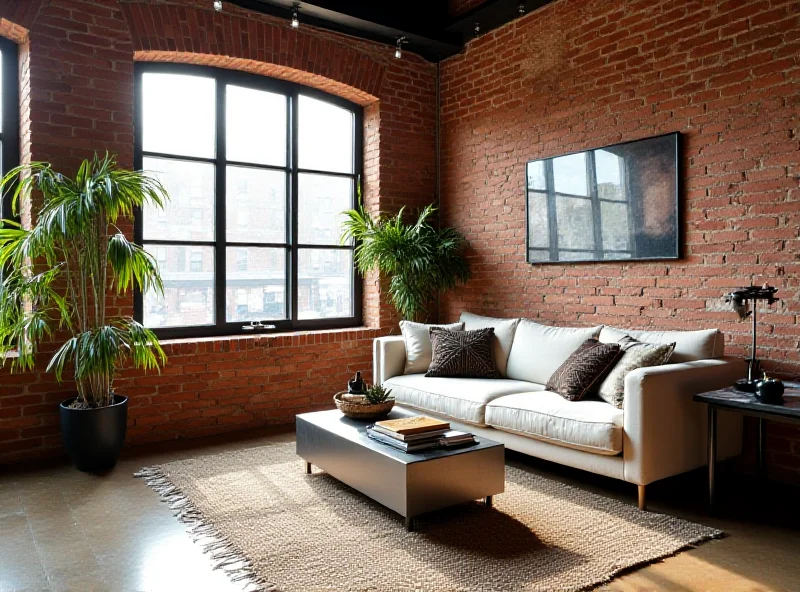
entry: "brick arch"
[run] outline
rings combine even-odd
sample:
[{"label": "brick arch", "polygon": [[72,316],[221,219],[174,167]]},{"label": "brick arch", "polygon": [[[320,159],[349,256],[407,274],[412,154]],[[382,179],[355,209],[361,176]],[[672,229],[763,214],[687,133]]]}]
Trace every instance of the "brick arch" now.
[{"label": "brick arch", "polygon": [[175,61],[238,69],[301,83],[348,99],[360,105],[367,105],[379,100],[386,64],[360,51],[352,44],[346,44],[343,37],[331,35],[312,29],[291,30],[282,20],[269,17],[257,17],[233,7],[220,13],[198,7],[140,2],[122,2],[121,6],[132,36],[136,59],[144,61]]}]

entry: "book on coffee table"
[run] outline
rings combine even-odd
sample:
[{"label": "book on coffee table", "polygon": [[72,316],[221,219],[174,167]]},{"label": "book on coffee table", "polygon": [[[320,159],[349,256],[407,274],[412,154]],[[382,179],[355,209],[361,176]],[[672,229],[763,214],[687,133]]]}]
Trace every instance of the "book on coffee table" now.
[{"label": "book on coffee table", "polygon": [[367,436],[372,439],[407,453],[418,452],[438,448],[440,445],[438,436],[415,442],[404,442],[376,431],[371,427],[367,427]]},{"label": "book on coffee table", "polygon": [[430,432],[438,430],[449,430],[451,425],[447,422],[424,416],[414,416],[399,419],[379,421],[375,423],[375,427],[379,427],[384,431],[390,431],[404,436]]},{"label": "book on coffee table", "polygon": [[432,437],[440,437],[445,435],[449,431],[447,428],[434,430],[427,432],[420,432],[422,433],[404,435],[384,428],[378,425],[368,426],[377,432],[402,442],[412,442],[429,439]]}]

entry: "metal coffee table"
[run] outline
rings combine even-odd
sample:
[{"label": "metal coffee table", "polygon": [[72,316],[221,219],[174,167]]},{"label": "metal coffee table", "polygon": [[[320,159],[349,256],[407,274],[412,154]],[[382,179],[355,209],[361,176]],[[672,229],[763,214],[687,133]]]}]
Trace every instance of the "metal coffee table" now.
[{"label": "metal coffee table", "polygon": [[[306,471],[310,473],[312,464],[325,471],[335,478],[403,516],[407,530],[413,530],[415,516],[428,512],[482,498],[487,507],[491,506],[492,496],[504,492],[504,445],[479,436],[475,445],[452,449],[436,449],[419,453],[408,454],[373,440],[366,435],[366,427],[371,422],[346,418],[337,410],[296,415],[296,453],[306,461]],[[394,419],[418,414],[395,408],[388,417]]]}]

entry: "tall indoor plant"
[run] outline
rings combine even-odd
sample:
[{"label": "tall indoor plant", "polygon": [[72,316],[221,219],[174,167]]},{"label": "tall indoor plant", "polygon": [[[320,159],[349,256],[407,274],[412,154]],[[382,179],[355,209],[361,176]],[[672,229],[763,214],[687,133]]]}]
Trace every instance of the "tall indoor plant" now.
[{"label": "tall indoor plant", "polygon": [[437,211],[434,206],[428,204],[420,213],[417,220],[412,223],[406,222],[403,208],[394,216],[380,216],[373,218],[361,204],[357,209],[346,211],[342,242],[352,239],[356,240],[355,259],[359,271],[364,274],[376,269],[388,277],[389,284],[388,289],[390,301],[404,320],[426,321],[429,307],[437,295],[467,281],[470,275],[468,263],[463,254],[464,237],[452,228],[437,229],[431,223],[431,217]]},{"label": "tall indoor plant", "polygon": [[55,343],[57,348],[46,367],[61,383],[67,371],[71,372],[78,395],[61,403],[61,421],[65,444],[76,466],[82,470],[101,470],[113,466],[124,441],[127,422],[127,398],[113,392],[113,379],[124,363],[140,369],[159,369],[167,359],[154,333],[130,317],[107,315],[107,297],[115,291],[122,294],[134,287],[164,291],[154,258],[130,240],[115,226],[119,219],[132,218],[135,209],[147,204],[162,207],[169,196],[159,181],[145,173],[119,169],[113,156],[98,157],[83,162],[73,178],[55,172],[48,163],[35,163],[14,168],[0,182],[4,194],[12,186],[14,210],[18,209],[19,199],[35,190],[41,198],[41,207],[30,230],[11,220],[3,220],[0,230],[0,266],[4,271],[0,288],[0,353],[4,363],[10,360],[12,371],[32,370],[42,343]]}]

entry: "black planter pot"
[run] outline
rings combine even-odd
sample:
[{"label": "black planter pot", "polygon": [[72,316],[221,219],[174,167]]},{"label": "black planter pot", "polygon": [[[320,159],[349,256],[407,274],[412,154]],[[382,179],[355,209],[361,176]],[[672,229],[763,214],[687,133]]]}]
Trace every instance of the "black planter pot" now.
[{"label": "black planter pot", "polygon": [[107,407],[94,409],[74,409],[67,407],[76,398],[68,399],[60,404],[60,414],[62,433],[65,446],[73,463],[77,469],[87,472],[101,472],[112,468],[116,463],[126,437],[127,425],[128,399],[123,396],[113,395],[113,404]]}]

